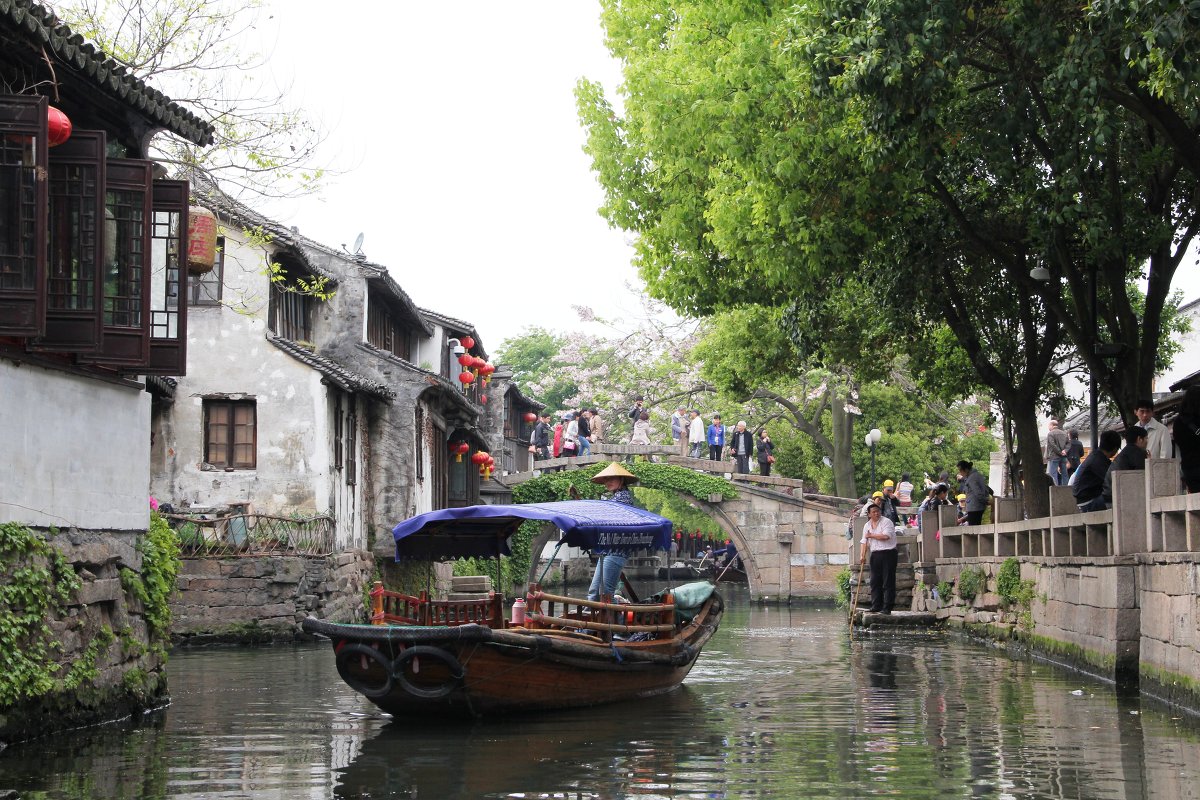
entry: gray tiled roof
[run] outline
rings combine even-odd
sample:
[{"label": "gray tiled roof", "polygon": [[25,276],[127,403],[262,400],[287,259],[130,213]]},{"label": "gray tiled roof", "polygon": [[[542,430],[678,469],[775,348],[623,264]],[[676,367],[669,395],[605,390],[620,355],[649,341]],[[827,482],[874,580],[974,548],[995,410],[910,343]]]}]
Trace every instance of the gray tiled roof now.
[{"label": "gray tiled roof", "polygon": [[267,333],[267,339],[278,348],[318,371],[330,382],[346,391],[368,394],[390,402],[395,397],[395,393],[385,385],[368,379],[351,371],[330,359],[312,352],[293,341]]},{"label": "gray tiled roof", "polygon": [[212,144],[214,132],[213,126],[145,83],[81,36],[73,32],[47,9],[31,0],[0,0],[0,25],[22,36],[46,53],[53,54],[57,65],[56,74],[60,80],[65,78],[67,69],[84,83],[134,109],[151,122],[198,145]]}]

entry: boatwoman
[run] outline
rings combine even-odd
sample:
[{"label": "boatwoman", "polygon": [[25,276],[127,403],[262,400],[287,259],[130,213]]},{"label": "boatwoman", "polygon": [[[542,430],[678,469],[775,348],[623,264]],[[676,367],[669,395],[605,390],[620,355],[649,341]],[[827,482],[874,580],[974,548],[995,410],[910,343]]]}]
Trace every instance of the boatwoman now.
[{"label": "boatwoman", "polygon": [[[600,600],[602,595],[610,598],[614,595],[627,557],[626,553],[605,551],[597,548],[598,561],[587,595],[588,600]],[[639,479],[614,461],[607,467],[592,478],[592,482],[603,485],[609,494],[605,499],[632,506],[634,500],[630,485]]]}]

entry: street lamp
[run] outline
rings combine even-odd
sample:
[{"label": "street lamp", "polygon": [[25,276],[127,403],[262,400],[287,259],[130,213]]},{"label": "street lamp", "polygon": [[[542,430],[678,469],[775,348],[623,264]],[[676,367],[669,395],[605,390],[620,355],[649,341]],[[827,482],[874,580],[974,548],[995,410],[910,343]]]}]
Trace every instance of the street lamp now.
[{"label": "street lamp", "polygon": [[875,464],[876,446],[882,438],[882,432],[877,428],[873,428],[865,435],[864,440],[871,452],[871,474],[870,491],[874,492],[876,484],[876,471]]}]

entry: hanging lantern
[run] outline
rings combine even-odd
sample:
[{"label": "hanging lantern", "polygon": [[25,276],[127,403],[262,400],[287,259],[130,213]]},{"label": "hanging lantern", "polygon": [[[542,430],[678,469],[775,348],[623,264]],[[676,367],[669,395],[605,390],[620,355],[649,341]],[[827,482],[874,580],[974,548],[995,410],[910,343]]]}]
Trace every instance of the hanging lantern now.
[{"label": "hanging lantern", "polygon": [[68,140],[72,132],[73,127],[69,118],[59,109],[49,106],[47,112],[48,134],[48,143],[51,148],[62,144]]},{"label": "hanging lantern", "polygon": [[472,357],[472,369],[478,372],[487,365],[487,362],[483,359],[479,357]]},{"label": "hanging lantern", "polygon": [[482,467],[487,461],[489,454],[484,451],[478,451],[470,456],[471,462]]},{"label": "hanging lantern", "polygon": [[462,384],[467,385],[474,381],[475,377],[474,373],[467,371],[461,372],[458,378]]},{"label": "hanging lantern", "polygon": [[461,463],[463,456],[469,452],[470,447],[467,442],[452,442],[449,446],[450,452],[456,455],[456,462]]},{"label": "hanging lantern", "polygon": [[537,420],[537,414],[534,412],[526,412],[524,415],[524,420],[528,423],[535,423]]},{"label": "hanging lantern", "polygon": [[214,268],[217,252],[218,225],[216,216],[210,210],[196,206],[190,206],[188,213],[187,262],[189,273],[197,275],[206,274]]},{"label": "hanging lantern", "polygon": [[469,351],[475,344],[475,340],[469,336],[465,336],[460,339],[460,344]]},{"label": "hanging lantern", "polygon": [[478,369],[483,378],[485,384],[489,382],[492,374],[495,372],[495,366],[490,363],[486,362]]},{"label": "hanging lantern", "polygon": [[487,404],[487,395],[485,394],[481,394],[480,396],[480,400],[481,404]]},{"label": "hanging lantern", "polygon": [[471,355],[464,353],[458,357],[458,363],[465,369],[469,369],[473,362],[473,358]]}]

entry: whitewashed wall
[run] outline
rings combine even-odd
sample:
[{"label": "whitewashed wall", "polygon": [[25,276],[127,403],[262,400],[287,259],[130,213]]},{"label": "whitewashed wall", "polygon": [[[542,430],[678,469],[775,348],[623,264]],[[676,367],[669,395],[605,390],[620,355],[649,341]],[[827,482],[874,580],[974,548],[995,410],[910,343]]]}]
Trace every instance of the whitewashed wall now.
[{"label": "whitewashed wall", "polygon": [[149,520],[148,495],[150,472],[150,396],[140,387],[118,385],[30,365],[0,360],[0,522],[18,522],[40,527],[52,526],[115,531],[145,530]]}]

